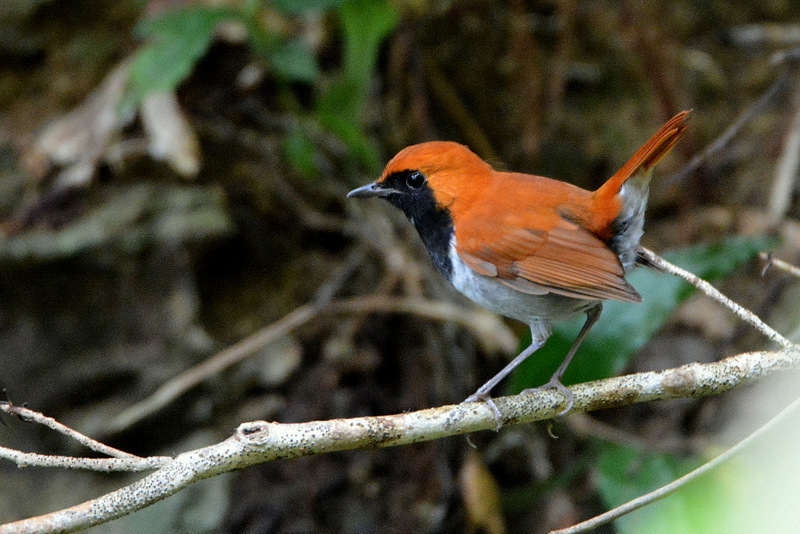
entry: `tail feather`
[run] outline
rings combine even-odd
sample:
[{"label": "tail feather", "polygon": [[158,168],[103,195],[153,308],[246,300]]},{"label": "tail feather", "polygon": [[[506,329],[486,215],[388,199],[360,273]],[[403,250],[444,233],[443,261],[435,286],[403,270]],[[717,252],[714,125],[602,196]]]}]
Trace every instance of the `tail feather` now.
[{"label": "tail feather", "polygon": [[667,122],[605,183],[596,192],[596,198],[608,200],[618,193],[623,184],[632,176],[641,173],[648,173],[659,162],[663,159],[681,138],[685,132],[690,111],[682,111]]},{"label": "tail feather", "polygon": [[593,228],[595,234],[606,240],[618,256],[625,271],[634,265],[638,254],[639,242],[643,234],[644,217],[649,188],[649,182],[653,167],[674,147],[686,130],[689,111],[683,111],[675,116],[663,126],[614,175],[594,193]]}]

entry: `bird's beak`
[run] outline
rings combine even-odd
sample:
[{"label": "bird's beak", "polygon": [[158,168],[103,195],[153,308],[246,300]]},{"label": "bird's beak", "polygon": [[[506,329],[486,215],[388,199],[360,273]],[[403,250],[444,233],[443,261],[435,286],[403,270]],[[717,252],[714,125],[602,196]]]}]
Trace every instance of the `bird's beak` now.
[{"label": "bird's beak", "polygon": [[386,187],[376,181],[372,183],[358,188],[351,191],[346,195],[349,198],[353,197],[356,198],[381,197],[398,192],[390,187]]}]

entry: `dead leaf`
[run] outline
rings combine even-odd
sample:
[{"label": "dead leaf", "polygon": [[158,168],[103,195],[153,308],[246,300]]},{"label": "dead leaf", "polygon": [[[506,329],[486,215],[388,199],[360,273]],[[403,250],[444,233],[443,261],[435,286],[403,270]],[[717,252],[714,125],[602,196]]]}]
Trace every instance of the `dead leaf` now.
[{"label": "dead leaf", "polygon": [[499,485],[488,469],[483,463],[477,452],[470,450],[459,474],[459,482],[462,496],[465,506],[469,532],[486,532],[490,534],[501,534],[506,532],[502,511]]},{"label": "dead leaf", "polygon": [[148,138],[148,152],[153,158],[167,162],[171,168],[184,177],[189,178],[196,176],[200,168],[200,152],[199,143],[193,129],[179,105],[176,96],[173,92],[157,92],[146,97],[141,106],[140,111],[143,126]]},{"label": "dead leaf", "polygon": [[131,114],[122,117],[119,112],[119,105],[123,97],[128,80],[131,61],[127,59],[121,63],[108,74],[99,88],[74,110],[48,127],[40,136],[35,148],[49,158],[53,163],[66,166],[57,179],[56,187],[74,187],[88,184],[98,163],[104,156],[115,135],[134,118]]}]

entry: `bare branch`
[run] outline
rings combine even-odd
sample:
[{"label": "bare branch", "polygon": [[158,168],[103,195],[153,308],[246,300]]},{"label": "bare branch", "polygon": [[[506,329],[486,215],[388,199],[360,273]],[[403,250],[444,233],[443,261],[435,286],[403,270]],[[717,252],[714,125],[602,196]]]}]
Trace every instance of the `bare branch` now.
[{"label": "bare branch", "polygon": [[161,467],[168,463],[173,458],[162,456],[143,458],[133,456],[129,458],[85,458],[27,453],[0,446],[0,458],[12,461],[20,468],[31,467],[78,469],[107,472],[117,471],[128,472],[135,472],[151,470]]},{"label": "bare branch", "polygon": [[[395,415],[287,424],[258,421],[241,424],[235,434],[221,443],[181,454],[150,475],[124,488],[68,509],[1,526],[0,534],[68,532],[110,521],[155,503],[200,480],[252,465],[275,460],[369,447],[389,447],[496,428],[494,413],[485,403],[477,402],[429,409]],[[664,371],[635,374],[572,386],[575,397],[574,411],[579,412],[665,399],[702,397],[719,394],[752,383],[782,370],[800,367],[800,352],[793,347],[781,352],[755,352],[740,354],[718,362],[703,364],[695,363]],[[527,423],[554,417],[558,414],[562,400],[559,392],[539,391],[532,393],[494,399],[505,424]]]},{"label": "bare branch", "polygon": [[494,339],[501,348],[511,351],[516,345],[516,340],[498,317],[488,312],[467,309],[445,302],[414,298],[392,298],[376,296],[372,297],[358,297],[350,300],[334,301],[325,306],[303,305],[282,318],[194,367],[167,381],[150,396],[114,417],[110,432],[118,432],[156,412],[193,387],[225,369],[245,359],[263,347],[324,313],[408,313],[433,320],[457,322],[474,330],[481,340]]},{"label": "bare branch", "polygon": [[729,309],[739,318],[753,326],[772,341],[787,349],[793,346],[791,342],[769,326],[753,313],[734,302],[720,292],[709,283],[693,274],[669,262],[649,249],[643,248],[643,255],[646,261],[653,266],[682,278],[707,295]]},{"label": "bare branch", "polygon": [[607,524],[631,512],[669,496],[688,483],[731,459],[756,440],[771,430],[800,408],[800,399],[797,399],[769,421],[735,445],[705,464],[670,483],[593,518],[567,528],[553,531],[549,534],[578,534],[590,531],[602,525]]},{"label": "bare branch", "polygon": [[0,458],[12,461],[20,468],[29,467],[54,467],[70,469],[80,469],[109,472],[114,471],[136,472],[155,469],[164,465],[172,459],[171,457],[152,457],[144,458],[122,451],[99,442],[53,419],[33,410],[23,407],[16,406],[8,402],[2,402],[0,406],[0,410],[30,422],[34,422],[52,429],[74,440],[92,450],[113,457],[111,458],[84,458],[27,453],[0,446]]},{"label": "bare branch", "polygon": [[758,116],[765,107],[772,102],[775,98],[789,83],[791,79],[791,70],[783,71],[769,88],[754,103],[738,116],[734,122],[715,140],[702,151],[696,155],[682,168],[666,180],[667,185],[680,181],[701,167],[706,161],[725,148],[744,127]]},{"label": "bare branch", "polygon": [[[120,451],[101,449],[122,458],[100,459],[49,457],[0,448],[0,455],[21,465],[35,465],[107,470],[144,470],[158,467],[157,471],[131,485],[72,508],[2,526],[0,533],[73,531],[109,521],[148,506],[197,481],[251,465],[281,459],[368,447],[385,447],[413,443],[496,428],[494,412],[484,403],[478,402],[386,416],[286,424],[259,421],[242,424],[233,436],[221,443],[185,453],[175,458],[135,458]],[[636,374],[577,385],[571,388],[575,398],[574,413],[656,400],[711,396],[749,384],[783,369],[800,368],[800,353],[797,348],[751,313],[726,298],[709,284],[648,250],[643,250],[643,258],[653,266],[681,277],[730,309],[786,349],[780,352],[756,352],[742,354],[709,364],[691,364],[665,371]],[[276,338],[324,313],[410,313],[433,319],[459,322],[484,333],[494,328],[473,313],[450,304],[415,298],[397,299],[373,296],[301,307],[270,326],[167,383],[139,409],[156,409],[207,377],[243,359]],[[557,391],[542,391],[495,400],[505,425],[531,422],[556,417],[563,399]],[[28,412],[53,428],[61,424]]]},{"label": "bare branch", "polygon": [[769,213],[777,219],[784,218],[791,204],[792,194],[795,188],[800,164],[800,92],[796,88],[792,106],[792,116],[788,132],[784,140],[783,149],[776,165],[769,201]]},{"label": "bare branch", "polygon": [[8,402],[0,403],[0,410],[19,417],[26,421],[31,421],[40,424],[56,431],[74,440],[92,450],[116,458],[134,461],[140,461],[145,459],[109,446],[95,440],[57,421],[38,412],[25,407],[16,406]]},{"label": "bare branch", "polygon": [[762,272],[762,276],[771,267],[775,267],[796,277],[800,278],[800,268],[794,265],[779,259],[772,257],[772,255],[768,253],[760,253],[759,257],[767,262]]}]

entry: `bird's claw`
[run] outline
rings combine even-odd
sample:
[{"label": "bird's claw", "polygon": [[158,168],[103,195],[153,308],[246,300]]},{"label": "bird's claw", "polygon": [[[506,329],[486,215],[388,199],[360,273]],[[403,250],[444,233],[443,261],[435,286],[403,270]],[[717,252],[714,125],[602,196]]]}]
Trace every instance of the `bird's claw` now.
[{"label": "bird's claw", "polygon": [[502,428],[503,424],[502,415],[491,396],[487,393],[476,392],[463,401],[462,404],[473,402],[484,402],[492,410],[496,422],[496,426],[495,430],[498,431]]},{"label": "bird's claw", "polygon": [[558,413],[557,417],[563,416],[570,412],[574,405],[575,399],[574,393],[569,389],[558,379],[552,379],[544,385],[538,387],[525,389],[520,393],[529,393],[554,389],[561,393],[564,398],[566,407]]}]

